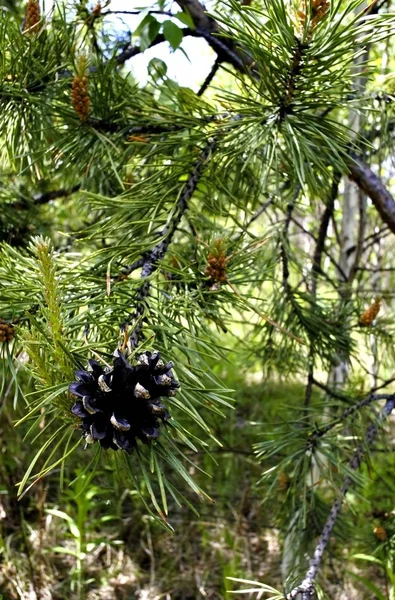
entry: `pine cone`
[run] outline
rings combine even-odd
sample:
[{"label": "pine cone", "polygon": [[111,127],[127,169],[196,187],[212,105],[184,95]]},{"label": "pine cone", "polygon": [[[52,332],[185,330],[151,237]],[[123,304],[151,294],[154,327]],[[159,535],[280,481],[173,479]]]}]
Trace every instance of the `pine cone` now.
[{"label": "pine cone", "polygon": [[11,325],[2,320],[0,320],[0,344],[3,343],[8,342],[13,340],[14,336],[14,327]]},{"label": "pine cone", "polygon": [[172,373],[173,363],[164,364],[158,351],[150,352],[146,351],[137,358],[135,367],[128,362],[118,349],[115,354],[113,368],[103,368],[96,360],[89,360],[90,372],[81,370],[76,372],[77,381],[72,383],[69,388],[70,392],[80,398],[72,407],[71,412],[82,420],[80,427],[88,444],[98,441],[103,448],[116,450],[121,449],[130,453],[136,447],[138,438],[144,443],[148,443],[159,436],[160,423],[168,420],[170,416],[166,408],[159,400],[164,396],[174,396],[179,385]]},{"label": "pine cone", "polygon": [[29,31],[29,33],[34,33],[38,28],[39,23],[40,19],[40,11],[39,2],[36,0],[28,0],[26,7],[26,11],[23,26],[23,31]]},{"label": "pine cone", "polygon": [[380,299],[376,298],[372,305],[362,314],[359,320],[359,325],[365,327],[373,326],[372,325],[376,318],[380,310],[381,304]]}]

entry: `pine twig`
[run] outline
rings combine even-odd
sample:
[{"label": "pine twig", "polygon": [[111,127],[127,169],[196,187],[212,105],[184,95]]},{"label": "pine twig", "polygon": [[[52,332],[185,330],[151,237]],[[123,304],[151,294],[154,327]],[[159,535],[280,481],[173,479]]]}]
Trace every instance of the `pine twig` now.
[{"label": "pine twig", "polygon": [[[317,293],[318,276],[322,271],[321,263],[328,231],[329,224],[330,220],[334,213],[335,201],[338,195],[338,190],[341,177],[340,173],[335,173],[332,184],[331,191],[328,203],[322,215],[316,244],[313,257],[313,263],[311,272],[312,278],[311,294],[315,302]],[[314,381],[314,371],[315,339],[311,335],[308,362],[308,376],[305,391],[304,406],[306,410],[310,405]],[[308,419],[308,414],[305,415]]]},{"label": "pine twig", "polygon": [[217,57],[209,73],[197,93],[197,96],[202,96],[211,83],[215,76],[220,66],[221,62],[218,56]]},{"label": "pine twig", "polygon": [[134,328],[129,338],[128,343],[129,349],[135,348],[138,344],[139,335],[142,327],[142,318],[144,311],[144,300],[149,295],[151,284],[149,278],[151,274],[157,270],[159,261],[163,258],[184,215],[188,208],[189,202],[195,191],[203,173],[206,163],[215,147],[214,139],[210,138],[201,153],[188,179],[183,186],[179,199],[172,217],[160,234],[161,240],[152,250],[142,264],[141,278],[144,280],[137,290],[136,297],[136,306],[134,312],[128,316],[123,328],[127,326],[130,321],[133,321]]},{"label": "pine twig", "polygon": [[350,399],[346,396],[336,391],[324,384],[320,382],[314,378],[313,381],[314,385],[326,392],[328,395],[344,402],[349,402]]},{"label": "pine twig", "polygon": [[321,428],[316,429],[311,435],[309,440],[311,444],[312,444],[318,439],[324,436],[336,426],[342,423],[350,416],[362,408],[367,406],[375,402],[382,400],[388,400],[393,397],[393,395],[387,394],[375,394],[371,393],[366,397],[357,402],[349,408],[344,411],[336,420]]},{"label": "pine twig", "polygon": [[321,260],[322,262],[322,255],[325,249],[325,242],[330,220],[333,216],[334,213],[335,201],[338,195],[339,184],[341,177],[341,173],[335,173],[332,184],[331,192],[328,203],[321,218],[317,241],[313,258],[312,274],[313,280],[313,285],[312,294],[316,296],[317,277],[319,273],[322,273]]},{"label": "pine twig", "polygon": [[115,281],[120,281],[124,279],[134,271],[140,268],[144,265],[146,259],[145,257],[141,257],[131,264],[122,269],[121,274],[117,277]]},{"label": "pine twig", "polygon": [[59,189],[37,194],[32,198],[32,203],[24,199],[21,199],[13,203],[12,207],[16,210],[24,210],[28,208],[32,205],[36,206],[43,205],[53,200],[58,198],[67,197],[80,190],[81,186],[80,184],[76,184],[70,189]]},{"label": "pine twig", "polygon": [[[124,65],[126,61],[143,52],[143,51],[139,46],[135,46],[128,44],[115,58],[115,62],[120,66]],[[159,33],[155,38],[150,44],[147,49],[167,41],[162,33]],[[183,28],[182,31],[184,37],[189,36],[193,36],[198,37],[196,32],[192,29],[188,28]]]},{"label": "pine twig", "polygon": [[[347,475],[344,479],[339,495],[333,504],[313,555],[310,560],[309,567],[305,576],[301,583],[286,595],[287,600],[295,600],[299,594],[303,600],[308,599],[314,594],[316,577],[320,568],[324,553],[328,544],[331,534],[340,512],[343,502],[348,491],[352,484],[352,479],[351,475]],[[387,400],[378,420],[370,425],[366,433],[365,442],[359,445],[349,463],[349,469],[354,472],[358,469],[363,459],[366,448],[370,446],[376,437],[379,428],[385,421],[395,408],[395,395],[391,395]]]}]

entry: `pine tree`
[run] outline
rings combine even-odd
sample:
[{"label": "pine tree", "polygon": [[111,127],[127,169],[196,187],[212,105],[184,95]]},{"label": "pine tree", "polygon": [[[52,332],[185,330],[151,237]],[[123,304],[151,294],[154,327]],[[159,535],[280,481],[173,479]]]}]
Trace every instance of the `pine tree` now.
[{"label": "pine tree", "polygon": [[[395,202],[391,195],[393,111],[393,53],[391,42],[395,24],[389,1],[281,0],[226,1],[208,13],[198,0],[153,4],[129,39],[121,39],[111,22],[112,11],[107,6],[59,2],[48,14],[36,0],[1,8],[0,136],[2,165],[0,235],[0,339],[2,363],[13,379],[29,437],[41,443],[18,488],[21,495],[56,468],[65,469],[72,454],[85,447],[81,460],[91,479],[99,461],[106,461],[140,491],[145,489],[164,526],[170,528],[169,500],[190,503],[189,488],[203,501],[211,500],[193,479],[193,454],[222,443],[212,419],[225,419],[235,400],[220,374],[230,362],[241,374],[259,368],[265,375],[304,381],[305,397],[291,399],[275,423],[268,422],[255,447],[267,500],[280,489],[285,498],[278,519],[293,548],[283,560],[284,590],[277,591],[263,582],[252,589],[275,598],[308,598],[319,588],[317,577],[347,492],[361,483],[360,466],[367,459],[375,461],[374,448],[385,447],[385,427],[395,405],[390,389],[393,379],[392,238],[395,228]],[[186,36],[203,38],[216,54],[213,67],[197,94],[171,80],[160,58],[151,60],[149,82],[142,87],[128,70],[127,61],[148,49],[168,42],[175,51]],[[376,537],[385,542],[385,529],[373,524]],[[345,376],[332,377],[340,365]]]}]

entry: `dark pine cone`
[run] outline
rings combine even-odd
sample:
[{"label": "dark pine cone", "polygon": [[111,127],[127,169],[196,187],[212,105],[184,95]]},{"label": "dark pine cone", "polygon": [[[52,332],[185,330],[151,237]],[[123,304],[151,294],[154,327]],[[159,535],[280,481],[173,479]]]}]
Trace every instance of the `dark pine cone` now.
[{"label": "dark pine cone", "polygon": [[137,364],[134,366],[127,362],[123,354],[117,349],[115,355],[113,368],[103,368],[96,360],[89,360],[90,372],[81,370],[76,372],[77,381],[72,383],[69,388],[70,392],[80,398],[72,407],[71,412],[82,419],[81,428],[87,443],[98,441],[103,448],[117,450],[118,448],[130,452],[137,446],[137,437],[145,444],[159,436],[160,423],[168,420],[170,416],[166,408],[160,401],[161,396],[174,396],[179,385],[172,373],[173,363],[164,364],[158,351],[152,353],[147,351],[137,357]]}]

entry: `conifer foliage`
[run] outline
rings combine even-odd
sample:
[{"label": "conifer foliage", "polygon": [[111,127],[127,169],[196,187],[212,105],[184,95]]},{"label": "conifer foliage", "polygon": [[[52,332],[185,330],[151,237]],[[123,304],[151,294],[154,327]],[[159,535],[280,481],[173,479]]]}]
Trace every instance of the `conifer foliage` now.
[{"label": "conifer foliage", "polygon": [[[107,461],[121,478],[125,475],[170,529],[169,500],[195,507],[190,491],[202,500],[210,500],[194,479],[194,456],[220,446],[220,423],[237,404],[225,380],[232,360],[237,371],[292,378],[305,382],[305,396],[258,432],[255,449],[268,499],[277,485],[286,498],[279,519],[284,532],[284,592],[256,583],[253,592],[275,598],[312,596],[329,541],[349,489],[358,483],[358,471],[373,443],[380,445],[395,402],[390,386],[393,380],[393,348],[391,240],[395,229],[395,202],[391,194],[391,158],[394,123],[392,85],[394,17],[388,1],[367,3],[362,0],[228,0],[212,4],[210,14],[198,0],[153,3],[150,8],[132,10],[139,18],[135,30],[126,33],[108,5],[59,1],[50,10],[36,0],[0,8],[0,144],[2,176],[0,183],[0,354],[25,413],[18,423],[39,446],[19,486],[20,495],[59,467],[63,473],[72,454],[78,451],[92,478],[98,461]],[[185,37],[204,39],[214,54],[213,68],[196,92],[171,79],[160,56],[161,43],[179,54]],[[148,82],[136,81],[130,60],[149,49],[158,52],[148,65]],[[305,526],[319,504],[323,516],[313,536]],[[374,536],[385,542],[382,528],[376,527]],[[308,546],[312,537],[319,539],[315,550]],[[355,185],[352,204],[347,185]],[[291,533],[297,531],[297,543],[289,543]]]}]

